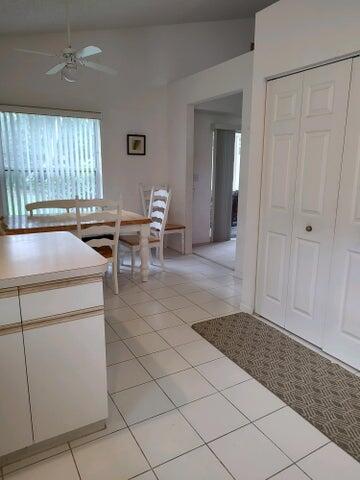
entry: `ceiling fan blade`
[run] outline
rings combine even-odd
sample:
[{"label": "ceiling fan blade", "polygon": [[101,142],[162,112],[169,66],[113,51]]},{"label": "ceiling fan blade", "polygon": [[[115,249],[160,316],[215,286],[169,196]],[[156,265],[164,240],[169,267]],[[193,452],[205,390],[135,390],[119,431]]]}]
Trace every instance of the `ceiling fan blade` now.
[{"label": "ceiling fan blade", "polygon": [[66,63],[64,62],[56,65],[46,72],[47,75],[51,75],[55,74],[59,72],[65,67]]},{"label": "ceiling fan blade", "polygon": [[109,74],[113,75],[117,75],[117,71],[109,67],[90,61],[85,60],[83,63],[84,66]]},{"label": "ceiling fan blade", "polygon": [[45,56],[55,57],[58,55],[50,53],[46,52],[32,50],[19,48],[15,48],[14,50],[20,52],[34,54]]},{"label": "ceiling fan blade", "polygon": [[84,58],[101,53],[102,51],[101,49],[95,46],[87,46],[76,52],[76,57],[79,58]]}]

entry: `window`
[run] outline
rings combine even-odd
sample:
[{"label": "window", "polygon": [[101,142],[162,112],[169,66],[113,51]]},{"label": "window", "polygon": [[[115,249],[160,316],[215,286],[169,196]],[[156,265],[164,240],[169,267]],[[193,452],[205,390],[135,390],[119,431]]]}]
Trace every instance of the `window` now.
[{"label": "window", "polygon": [[16,215],[25,214],[25,205],[32,202],[55,199],[78,198],[102,198],[102,190],[100,120],[95,118],[81,118],[77,116],[61,116],[56,114],[21,113],[10,111],[0,111],[0,178],[1,198],[4,215]]},{"label": "window", "polygon": [[235,133],[234,154],[233,179],[233,183],[232,190],[233,192],[237,192],[239,190],[240,174],[240,169],[241,147],[241,133],[237,132]]}]

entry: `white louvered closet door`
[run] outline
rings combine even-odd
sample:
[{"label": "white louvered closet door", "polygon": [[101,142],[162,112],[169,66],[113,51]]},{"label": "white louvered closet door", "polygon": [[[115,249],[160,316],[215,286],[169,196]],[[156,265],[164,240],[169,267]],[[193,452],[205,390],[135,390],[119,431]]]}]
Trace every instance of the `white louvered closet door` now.
[{"label": "white louvered closet door", "polygon": [[351,68],[351,59],[304,71],[302,110],[300,126],[298,161],[290,260],[287,303],[285,315],[285,328],[320,347],[322,343],[322,331],[326,316],[330,269],[344,141]]},{"label": "white louvered closet door", "polygon": [[333,253],[326,324],[324,331],[324,349],[329,353],[337,357],[356,368],[360,369],[360,59],[356,57],[353,62],[352,78],[342,172],[341,177]]},{"label": "white louvered closet door", "polygon": [[289,261],[293,215],[294,193],[295,187],[302,90],[302,73],[268,82],[267,91],[266,118],[264,147],[262,196],[257,283],[256,312],[278,324],[284,327]]}]

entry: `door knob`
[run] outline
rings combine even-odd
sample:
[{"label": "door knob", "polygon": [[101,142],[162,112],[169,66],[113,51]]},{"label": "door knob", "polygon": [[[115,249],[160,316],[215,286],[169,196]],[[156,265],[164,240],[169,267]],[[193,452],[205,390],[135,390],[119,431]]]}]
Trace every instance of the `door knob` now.
[{"label": "door knob", "polygon": [[311,225],[307,225],[305,229],[307,232],[311,232],[312,230],[312,226]]}]

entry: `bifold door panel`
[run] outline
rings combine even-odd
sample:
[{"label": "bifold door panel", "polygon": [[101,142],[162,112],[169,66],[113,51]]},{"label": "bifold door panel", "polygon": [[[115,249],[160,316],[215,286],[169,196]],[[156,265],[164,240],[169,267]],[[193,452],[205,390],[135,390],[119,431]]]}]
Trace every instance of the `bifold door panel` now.
[{"label": "bifold door panel", "polygon": [[268,83],[267,98],[263,171],[262,202],[258,272],[256,311],[260,314],[278,324],[284,327],[287,286],[293,215],[294,196],[301,110],[302,80],[302,75],[294,75]]},{"label": "bifold door panel", "polygon": [[328,307],[324,331],[324,348],[327,352],[360,369],[360,61],[357,57],[353,62],[352,77],[342,171],[340,186],[330,281],[328,300]]},{"label": "bifold door panel", "polygon": [[[355,282],[360,289],[360,230],[356,230],[360,225],[360,186],[354,172],[360,172],[360,150],[360,99],[359,88],[353,87],[350,102],[349,130],[351,121],[356,131],[348,132],[345,156],[351,157],[341,176],[352,65],[353,60],[349,59],[268,82],[265,127],[260,230],[257,279],[256,312],[315,344],[323,347],[324,330],[329,346],[331,334],[328,327],[329,295],[335,296],[335,275],[342,281],[342,293],[338,292],[338,304],[343,306],[332,310],[332,332],[343,330],[344,336],[359,354],[360,326],[353,312],[360,307],[360,290],[357,296],[354,289]],[[353,82],[360,86],[359,59],[354,60]],[[332,293],[328,293],[334,238],[336,254],[331,279]],[[337,219],[337,206],[340,185],[339,215],[346,211],[346,221]],[[337,233],[340,226],[344,230],[353,232],[352,242],[348,233]],[[356,108],[351,106],[354,96],[358,96]]]},{"label": "bifold door panel", "polygon": [[285,317],[285,328],[321,347],[322,326],[326,314],[327,296],[336,213],[344,140],[351,67],[351,59],[303,72],[302,112],[300,126],[298,160],[293,221],[287,301]]}]

